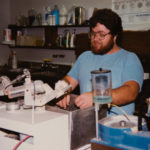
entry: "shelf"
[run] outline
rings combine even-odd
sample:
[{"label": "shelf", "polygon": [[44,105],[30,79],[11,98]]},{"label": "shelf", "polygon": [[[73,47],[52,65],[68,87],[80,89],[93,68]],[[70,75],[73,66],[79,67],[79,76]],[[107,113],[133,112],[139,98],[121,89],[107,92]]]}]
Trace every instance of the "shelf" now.
[{"label": "shelf", "polygon": [[3,41],[2,40],[1,45],[13,45],[14,46],[15,45],[15,41],[13,40],[9,41]]},{"label": "shelf", "polygon": [[74,27],[78,27],[76,28],[81,27],[89,27],[89,25],[61,25],[55,26],[57,25],[53,26],[48,25],[42,26],[21,26],[13,25],[14,24],[10,25],[7,27],[12,29],[13,28],[19,29],[20,27],[20,29],[25,28],[63,28]]},{"label": "shelf", "polygon": [[[7,26],[9,27],[8,28],[12,30],[12,39],[15,41],[17,46],[14,45],[9,45],[9,47],[14,48],[27,48],[51,49],[69,50],[75,50],[75,48],[65,48],[64,40],[62,46],[63,44],[64,48],[57,47],[57,46],[59,43],[59,35],[63,35],[62,34],[66,35],[66,30],[67,30],[71,33],[75,31],[71,28],[74,28],[76,31],[76,35],[81,33],[88,32],[89,30],[89,26],[84,24],[85,25],[68,25],[50,26],[49,25],[43,26],[19,26],[11,24]],[[18,46],[19,45],[35,45],[33,46]],[[44,46],[43,44],[39,44],[40,41],[41,43],[44,39]],[[20,32],[17,31],[21,31],[21,36],[20,33]],[[18,33],[19,35],[19,40],[18,37]],[[69,38],[70,40],[70,36],[69,34]],[[69,44],[66,45],[70,45],[70,42]],[[37,41],[38,43],[38,44],[36,43]],[[27,44],[28,43],[30,44]],[[38,46],[35,46],[36,45]]]},{"label": "shelf", "polygon": [[49,49],[62,50],[75,50],[75,48],[65,48],[61,47],[63,48],[55,47],[47,47],[33,46],[17,46],[9,45],[10,48],[27,48],[40,49]]}]

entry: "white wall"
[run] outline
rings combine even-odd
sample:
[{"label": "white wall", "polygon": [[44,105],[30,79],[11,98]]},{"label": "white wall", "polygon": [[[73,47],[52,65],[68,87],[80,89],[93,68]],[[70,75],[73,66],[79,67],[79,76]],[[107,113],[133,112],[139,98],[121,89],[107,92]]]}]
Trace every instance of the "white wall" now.
[{"label": "white wall", "polygon": [[[111,8],[111,0],[1,0],[0,11],[0,20],[1,20],[0,25],[0,30],[2,31],[3,28],[7,27],[8,24],[15,24],[16,22],[16,16],[20,13],[21,13],[26,16],[27,16],[28,9],[34,8],[36,11],[41,12],[44,5],[45,6],[50,6],[52,9],[54,5],[57,4],[59,8],[64,4],[68,10],[74,5],[78,6],[82,6],[85,8],[90,8],[88,7],[97,8]],[[47,57],[51,57],[51,53],[54,52],[54,51],[46,49],[14,49],[17,51],[17,55],[19,60],[39,61],[42,61],[42,58]],[[0,65],[7,63],[9,53],[10,49],[9,50],[8,46],[0,45],[0,57],[1,55],[0,61]],[[71,57],[70,56],[74,53],[70,52],[68,55],[70,60]],[[2,32],[0,32],[0,42],[2,39]],[[60,53],[65,53],[65,51],[63,52]],[[71,58],[74,59],[74,58],[75,57]]]},{"label": "white wall", "polygon": [[[3,33],[3,29],[7,27],[7,26],[10,22],[10,0],[1,0],[0,11],[0,41],[2,41],[3,35],[2,37]],[[8,58],[9,50],[8,46],[2,45],[0,45],[0,66],[6,63],[6,62]]]},{"label": "white wall", "polygon": [[55,4],[57,4],[59,8],[64,4],[68,11],[73,5],[79,6],[83,6],[85,8],[90,8],[88,7],[97,8],[102,8],[106,7],[111,8],[111,0],[14,0],[12,1],[11,2],[12,22],[14,23],[16,15],[18,14],[16,13],[22,12],[22,14],[27,15],[27,13],[28,9],[29,9],[33,8],[39,12],[41,12],[44,5],[45,6],[50,6],[52,10],[52,8],[53,8]]}]

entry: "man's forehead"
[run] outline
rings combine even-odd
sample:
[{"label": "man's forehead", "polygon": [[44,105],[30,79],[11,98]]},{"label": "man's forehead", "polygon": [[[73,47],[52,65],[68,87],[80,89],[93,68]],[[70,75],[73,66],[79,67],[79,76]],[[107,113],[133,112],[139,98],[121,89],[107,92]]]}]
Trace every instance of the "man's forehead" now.
[{"label": "man's forehead", "polygon": [[102,31],[110,31],[105,25],[98,22],[95,27],[92,28],[92,30],[96,30],[104,32]]}]

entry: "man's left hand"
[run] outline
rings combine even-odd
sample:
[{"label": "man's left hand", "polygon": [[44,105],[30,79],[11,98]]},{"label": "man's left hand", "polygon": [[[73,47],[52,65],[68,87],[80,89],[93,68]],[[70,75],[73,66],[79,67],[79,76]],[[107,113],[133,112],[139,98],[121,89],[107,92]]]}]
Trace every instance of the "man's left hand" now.
[{"label": "man's left hand", "polygon": [[81,108],[81,109],[93,106],[93,97],[92,92],[87,92],[85,93],[84,93],[79,96],[75,99],[75,103],[77,107]]}]

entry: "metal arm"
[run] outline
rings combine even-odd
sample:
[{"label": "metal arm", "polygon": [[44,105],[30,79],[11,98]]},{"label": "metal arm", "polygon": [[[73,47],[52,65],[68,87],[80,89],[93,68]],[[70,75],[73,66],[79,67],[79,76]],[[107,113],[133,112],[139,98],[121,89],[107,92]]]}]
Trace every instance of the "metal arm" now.
[{"label": "metal arm", "polygon": [[6,89],[8,89],[12,88],[12,85],[10,79],[6,76],[1,76],[0,79],[0,96],[8,95],[7,94]]},{"label": "metal arm", "polygon": [[[58,88],[54,90],[46,83],[43,83],[41,80],[31,81],[31,77],[29,72],[30,71],[26,70],[23,75],[19,76],[14,80],[13,79],[12,83],[17,83],[15,82],[19,81],[25,77],[25,84],[20,86],[14,87],[10,87],[12,88],[7,89],[7,93],[9,98],[12,98],[24,96],[24,104],[32,106],[32,105],[37,106],[42,106],[44,105],[55,98],[58,98],[66,93],[71,87],[71,85],[66,84],[60,88]],[[62,81],[61,83],[63,83]]]}]

